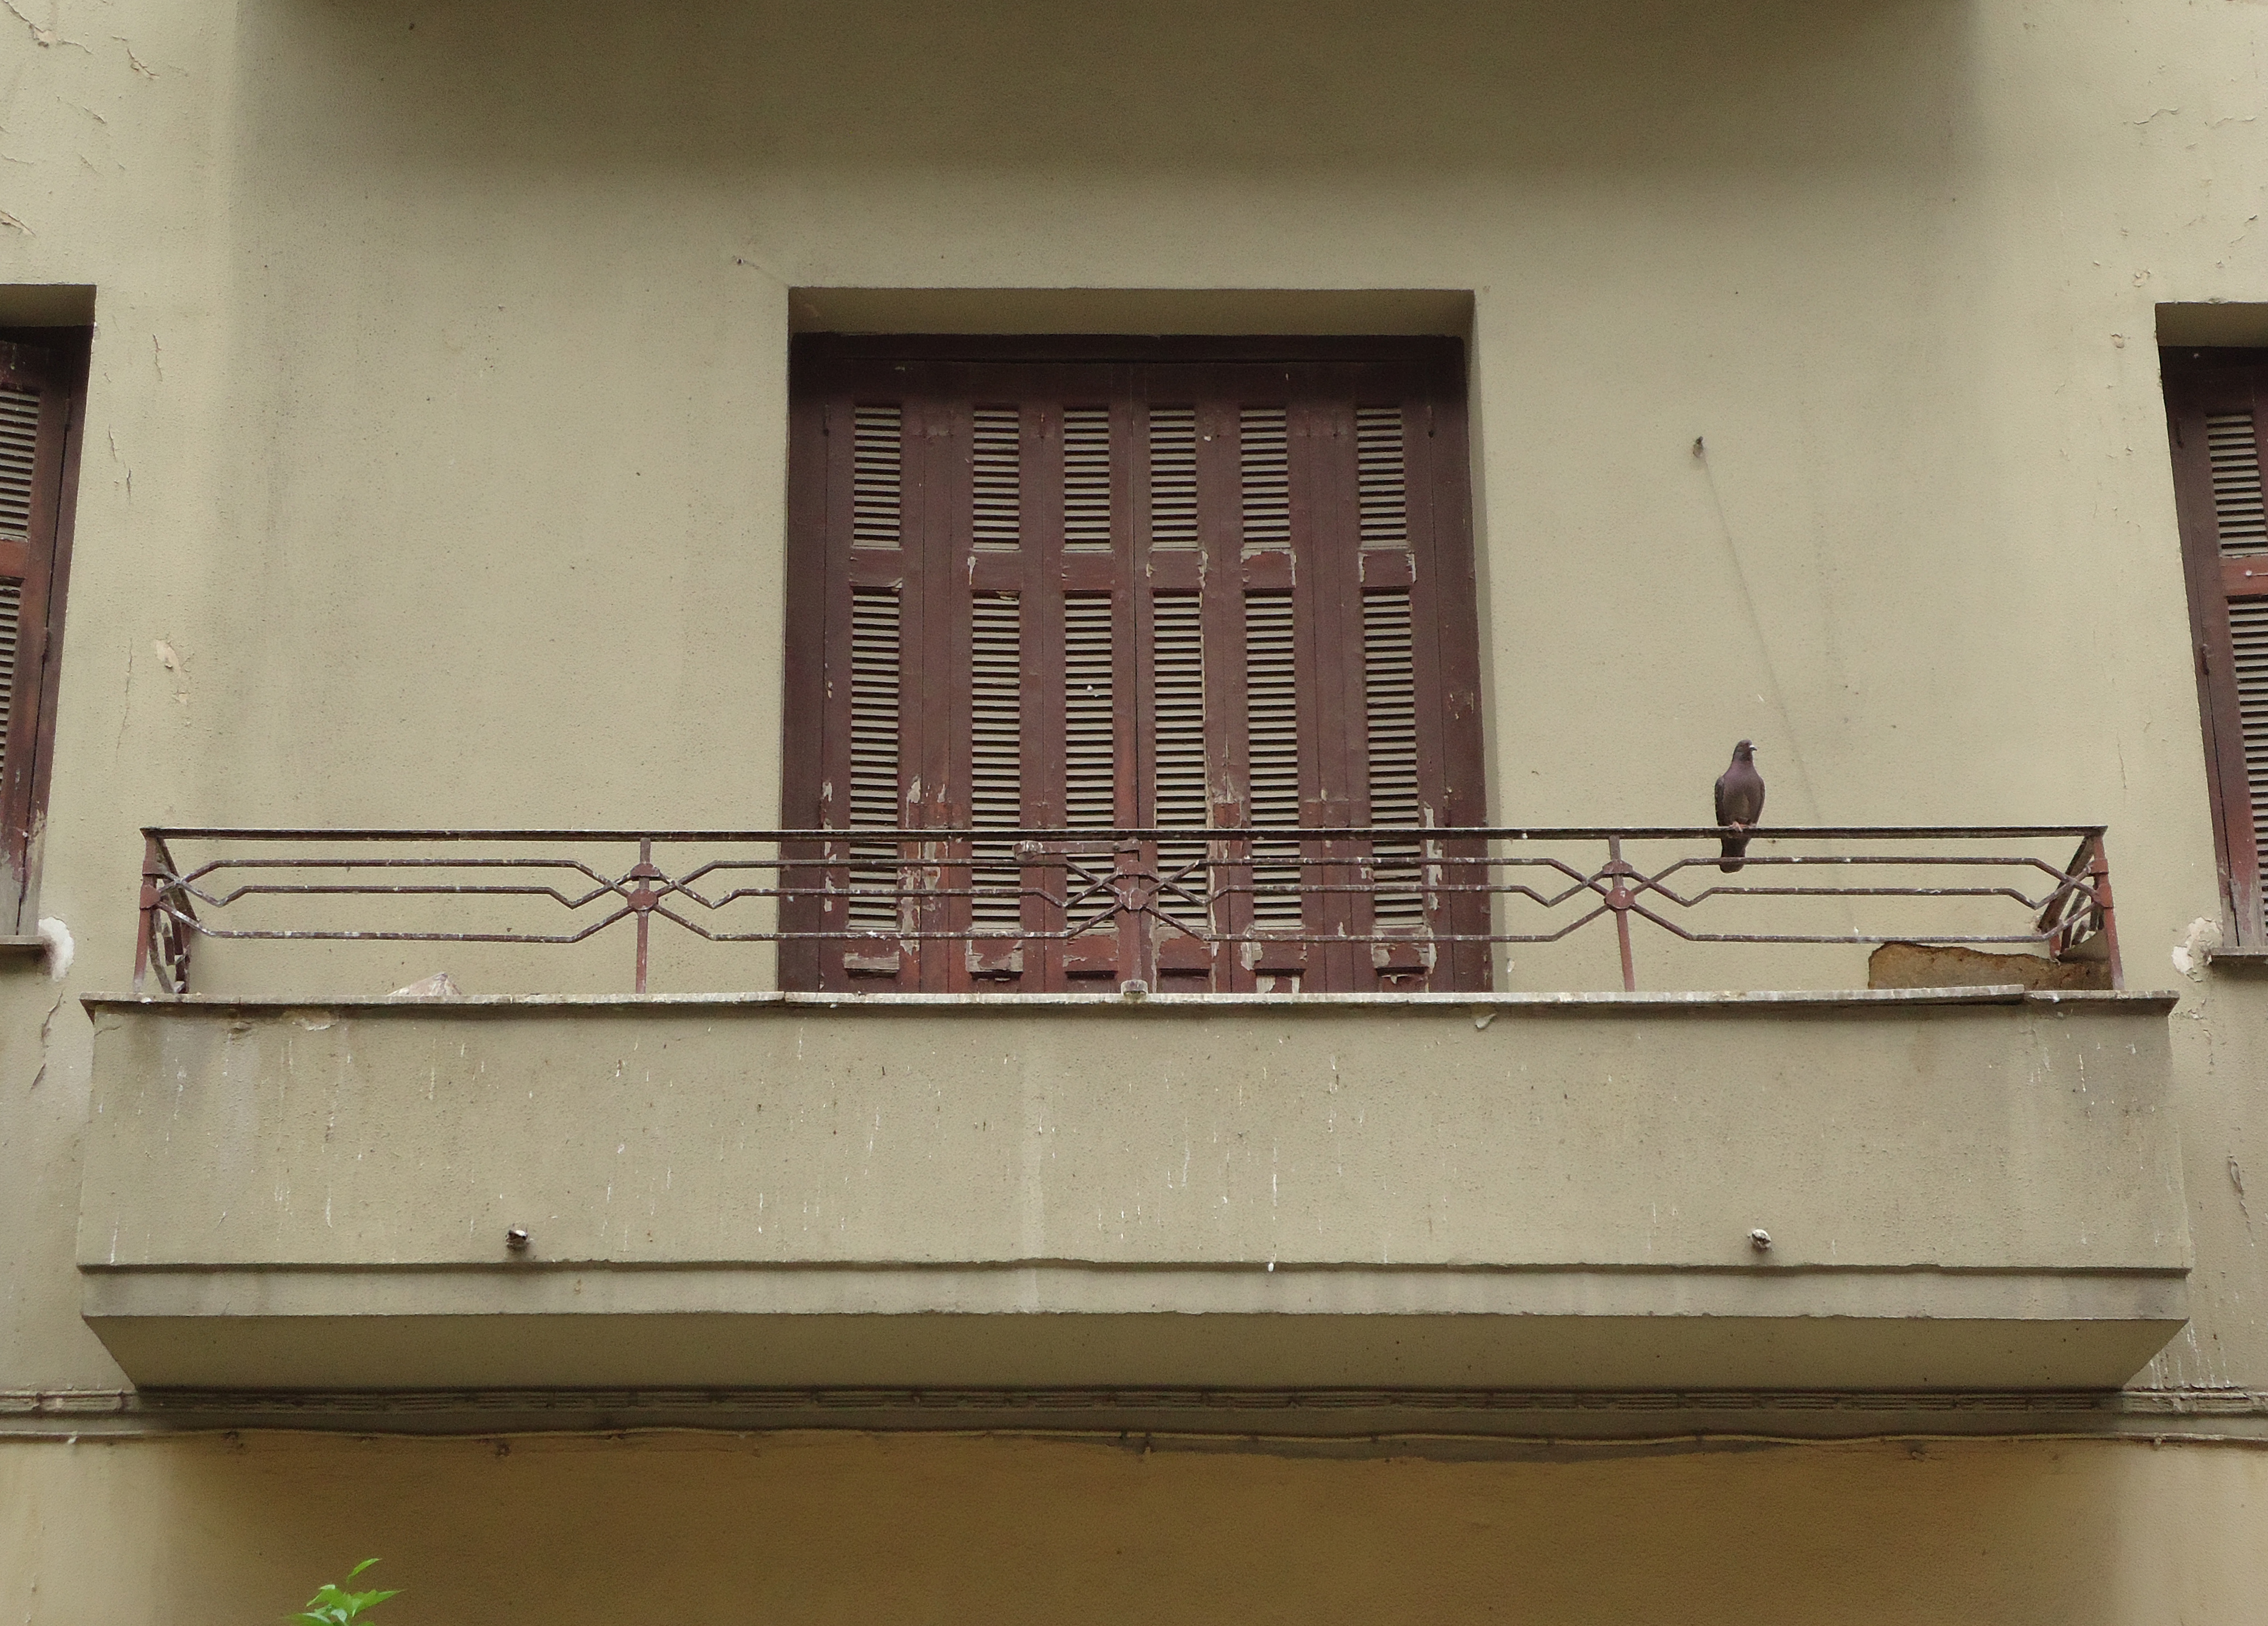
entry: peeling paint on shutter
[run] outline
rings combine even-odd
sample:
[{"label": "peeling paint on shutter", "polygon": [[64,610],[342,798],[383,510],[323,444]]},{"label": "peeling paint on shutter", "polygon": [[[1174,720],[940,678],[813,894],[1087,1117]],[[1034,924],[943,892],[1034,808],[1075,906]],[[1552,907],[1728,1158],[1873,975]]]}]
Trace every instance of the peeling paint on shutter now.
[{"label": "peeling paint on shutter", "polygon": [[[1208,824],[1202,599],[1196,592],[1159,592],[1152,600],[1154,713],[1153,741],[1155,821],[1160,826],[1200,828]],[[1167,918],[1192,929],[1203,930],[1209,922],[1209,876],[1201,861],[1206,854],[1204,842],[1162,842],[1160,846],[1160,872],[1169,877],[1186,870],[1161,896],[1159,907]]]},{"label": "peeling paint on shutter", "polygon": [[[1364,674],[1370,823],[1376,825],[1412,826],[1424,823],[1418,770],[1416,686],[1410,594],[1405,588],[1367,590],[1363,595]],[[1380,927],[1416,927],[1424,921],[1417,842],[1380,842],[1373,848],[1373,871],[1377,883],[1373,918]]]},{"label": "peeling paint on shutter", "polygon": [[[900,600],[894,588],[855,588],[852,591],[850,826],[894,829],[900,825]],[[851,849],[850,925],[858,931],[895,930],[898,922],[896,847],[883,844],[854,844]]]},{"label": "peeling paint on shutter", "polygon": [[1189,405],[1152,405],[1149,416],[1151,497],[1151,546],[1160,549],[1194,548],[1198,544],[1196,410]]},{"label": "peeling paint on shutter", "polygon": [[1108,552],[1111,545],[1111,442],[1109,410],[1100,407],[1075,407],[1065,410],[1064,420],[1064,547],[1066,552]]},{"label": "peeling paint on shutter", "polygon": [[1240,460],[1243,550],[1247,553],[1289,548],[1291,541],[1287,413],[1284,407],[1244,407],[1240,413]]},{"label": "peeling paint on shutter", "polygon": [[2206,418],[2208,455],[2220,550],[2224,556],[2240,556],[2268,551],[2268,511],[2264,511],[2263,481],[2252,412],[2210,414]]},{"label": "peeling paint on shutter", "polygon": [[895,404],[857,406],[854,410],[853,509],[852,545],[860,548],[895,549],[902,545],[902,410]]},{"label": "peeling paint on shutter", "polygon": [[[1293,596],[1289,591],[1248,591],[1245,596],[1246,682],[1249,823],[1256,827],[1297,827],[1300,822],[1300,701],[1297,679]],[[1283,861],[1298,857],[1295,845],[1255,844],[1254,859],[1275,858],[1280,861],[1254,863],[1253,920],[1261,930],[1297,931],[1303,921],[1300,866]]]},{"label": "peeling paint on shutter", "polygon": [[37,436],[40,408],[40,393],[11,387],[0,387],[0,536],[21,539],[28,536],[36,466]]},{"label": "peeling paint on shutter", "polygon": [[973,502],[972,531],[974,547],[980,551],[1012,551],[1020,546],[1020,442],[1019,410],[1013,407],[979,407],[973,413]]},{"label": "peeling paint on shutter", "polygon": [[[1020,600],[1012,596],[983,595],[972,601],[970,709],[971,726],[970,824],[976,829],[1013,829],[1023,824],[1021,763],[1023,693]],[[1015,934],[1021,925],[1020,871],[1013,863],[1013,844],[977,842],[973,850],[971,926],[978,933]]]}]

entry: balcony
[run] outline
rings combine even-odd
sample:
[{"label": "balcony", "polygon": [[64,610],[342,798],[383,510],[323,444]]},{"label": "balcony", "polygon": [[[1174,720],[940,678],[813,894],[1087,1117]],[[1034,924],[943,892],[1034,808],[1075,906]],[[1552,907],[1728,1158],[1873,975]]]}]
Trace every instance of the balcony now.
[{"label": "balcony", "polygon": [[[144,994],[95,1000],[95,1082],[79,1228],[85,1317],[140,1385],[258,1391],[566,1387],[2088,1389],[2123,1382],[2182,1325],[2189,1246],[2169,1083],[2168,996],[2112,990],[2114,913],[2101,831],[1760,831],[1742,871],[1720,871],[1710,831],[911,832],[851,848],[837,832],[151,832],[144,898]],[[1520,982],[1600,965],[1621,984],[1750,964],[1780,989],[1566,992]],[[440,951],[470,987],[642,981],[647,991],[402,994],[370,987]],[[1888,947],[1986,972],[1979,987],[1858,987]],[[660,992],[702,964],[684,953],[764,956],[714,978],[775,971],[787,991]],[[1177,975],[1256,984],[1227,992],[1167,993]],[[1048,974],[1071,992],[1005,992]]]}]

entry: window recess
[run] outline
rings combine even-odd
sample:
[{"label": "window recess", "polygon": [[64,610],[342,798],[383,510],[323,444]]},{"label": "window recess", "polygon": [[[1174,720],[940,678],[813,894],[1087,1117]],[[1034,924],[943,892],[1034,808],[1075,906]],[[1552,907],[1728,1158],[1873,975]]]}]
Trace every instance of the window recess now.
[{"label": "window recess", "polygon": [[2198,681],[2222,899],[2237,947],[2268,949],[2262,913],[2268,845],[2268,508],[2264,507],[2264,468],[2268,468],[2268,351],[2169,349],[2161,356],[2191,625],[2193,664]]},{"label": "window recess", "polygon": [[55,684],[89,341],[87,329],[0,329],[0,935],[27,935],[36,916],[36,868],[53,750]]},{"label": "window recess", "polygon": [[[789,928],[815,934],[781,959],[789,987],[854,990],[1112,991],[1138,979],[1162,991],[1343,991],[1486,987],[1486,911],[1426,828],[1484,823],[1461,348],[1449,341],[1037,341],[804,336],[793,351],[787,824],[847,832],[825,846],[826,882],[785,911]],[[1208,839],[1207,831],[1271,830],[1285,839]]]}]

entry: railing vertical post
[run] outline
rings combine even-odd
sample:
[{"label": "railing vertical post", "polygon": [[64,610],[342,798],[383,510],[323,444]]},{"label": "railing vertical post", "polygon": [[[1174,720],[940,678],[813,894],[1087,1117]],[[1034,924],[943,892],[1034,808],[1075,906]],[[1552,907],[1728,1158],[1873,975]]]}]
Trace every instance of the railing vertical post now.
[{"label": "railing vertical post", "polygon": [[139,898],[139,921],[132,990],[138,994],[144,991],[158,924],[160,891],[158,883],[163,873],[159,838],[145,831],[145,849]]},{"label": "railing vertical post", "polygon": [[1609,837],[1607,872],[1613,881],[1606,900],[1615,915],[1624,991],[1635,992],[1637,988],[1629,914],[1633,898],[1625,878],[1631,871],[1623,858],[1620,837]]},{"label": "railing vertical post", "polygon": [[1156,943],[1152,915],[1160,891],[1155,845],[1135,840],[1121,840],[1115,855],[1115,889],[1122,993],[1150,993],[1157,988]]},{"label": "railing vertical post", "polygon": [[2125,987],[2116,923],[2111,883],[2108,866],[2105,837],[2098,833],[2092,841],[2092,857],[2088,869],[2096,898],[2102,932],[2104,937],[2111,988],[2123,990]]},{"label": "railing vertical post", "polygon": [[635,992],[643,996],[648,990],[650,917],[659,896],[650,883],[661,874],[652,861],[652,839],[649,836],[640,838],[639,861],[630,874],[641,883],[629,894],[629,901],[636,914],[636,954]]}]

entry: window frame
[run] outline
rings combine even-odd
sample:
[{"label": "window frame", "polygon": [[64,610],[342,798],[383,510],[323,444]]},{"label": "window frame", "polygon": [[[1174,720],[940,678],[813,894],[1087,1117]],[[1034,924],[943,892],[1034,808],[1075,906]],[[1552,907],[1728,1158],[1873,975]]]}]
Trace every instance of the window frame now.
[{"label": "window frame", "polygon": [[[5,775],[0,778],[0,935],[26,935],[37,917],[44,830],[51,788],[60,684],[59,672],[74,536],[92,336],[92,327],[0,327],[0,366],[36,374],[53,394],[61,419],[52,430],[60,446],[40,450],[33,480],[32,516],[13,677]],[[51,432],[43,409],[42,440]]]},{"label": "window frame", "polygon": [[2191,663],[2198,687],[2220,904],[2230,918],[2235,948],[2268,949],[2263,911],[2261,831],[2257,828],[2247,770],[2235,647],[2228,608],[2233,600],[2268,599],[2268,552],[2245,561],[2223,558],[2205,420],[2213,413],[2240,409],[2253,414],[2256,459],[2268,477],[2268,350],[2164,346],[2161,361],[2185,590],[2189,608]]},{"label": "window frame", "polygon": [[[1438,822],[1449,826],[1484,823],[1485,790],[1479,689],[1479,604],[1472,532],[1464,343],[1446,337],[804,335],[791,342],[789,544],[785,572],[787,639],[784,714],[783,825],[792,829],[834,822],[821,817],[824,787],[842,777],[827,767],[845,695],[828,691],[825,628],[848,614],[828,596],[847,590],[833,579],[828,548],[811,544],[828,534],[830,498],[839,509],[846,491],[830,491],[827,415],[865,386],[844,381],[902,367],[941,377],[951,367],[1116,368],[1157,363],[1204,371],[1280,364],[1307,370],[1365,365],[1406,374],[1405,409],[1418,411],[1430,449],[1412,474],[1410,501],[1430,503],[1429,521],[1449,551],[1428,543],[1419,569],[1437,574],[1423,589],[1436,604],[1425,660],[1438,661],[1435,693],[1457,708],[1457,721],[1428,739],[1440,765]],[[1488,985],[1491,957],[1484,942],[1442,944],[1438,979],[1425,961],[1432,986],[1477,989]],[[834,987],[814,944],[788,944],[783,947],[782,976],[787,986]],[[939,455],[934,424],[924,434],[909,427],[908,458]],[[1127,628],[1138,652],[1147,650],[1146,610],[1130,604]],[[1303,822],[1317,827],[1348,823],[1345,809],[1318,803]],[[1354,532],[1351,468],[1345,512],[1319,523]],[[1344,702],[1314,689],[1320,717]],[[956,490],[950,477],[930,474],[928,491]],[[1449,616],[1464,623],[1431,647]],[[1122,736],[1138,726],[1122,712]],[[937,638],[939,628],[925,625],[917,637]],[[939,783],[935,764],[920,783]],[[921,701],[931,708],[945,703],[932,693]],[[1209,648],[1215,609],[1206,609]],[[840,486],[848,476],[838,467],[830,477]]]}]

